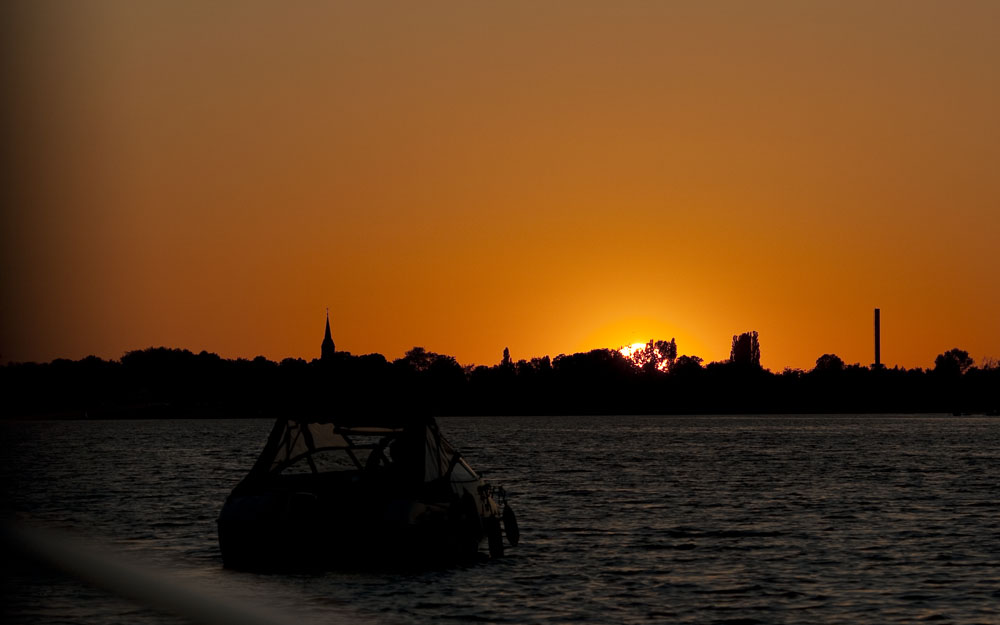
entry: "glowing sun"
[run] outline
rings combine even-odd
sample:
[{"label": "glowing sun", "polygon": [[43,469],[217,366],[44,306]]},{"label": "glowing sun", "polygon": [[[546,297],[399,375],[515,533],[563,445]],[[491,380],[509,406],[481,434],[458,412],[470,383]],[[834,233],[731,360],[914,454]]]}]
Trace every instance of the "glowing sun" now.
[{"label": "glowing sun", "polygon": [[621,347],[618,351],[625,357],[634,362],[636,361],[636,355],[644,353],[648,343],[642,342],[637,342],[632,344]]}]

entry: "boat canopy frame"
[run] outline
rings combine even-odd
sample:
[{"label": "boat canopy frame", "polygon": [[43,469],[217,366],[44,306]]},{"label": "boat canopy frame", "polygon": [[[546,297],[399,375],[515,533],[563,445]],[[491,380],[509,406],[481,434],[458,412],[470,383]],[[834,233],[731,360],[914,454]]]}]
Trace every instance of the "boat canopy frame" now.
[{"label": "boat canopy frame", "polygon": [[[480,480],[479,475],[440,433],[433,417],[413,418],[405,422],[398,419],[366,420],[301,419],[289,417],[277,419],[265,446],[253,467],[240,485],[245,488],[265,483],[290,467],[305,460],[311,473],[316,476],[326,473],[317,466],[314,457],[317,453],[344,451],[354,468],[344,470],[361,472],[380,462],[387,466],[393,464],[384,451],[395,441],[405,438],[417,444],[420,450],[419,464],[423,465],[421,481],[425,483],[443,479],[462,489],[467,489]],[[379,441],[358,442],[358,436],[380,436]],[[362,459],[361,450],[368,450],[368,455]]]}]

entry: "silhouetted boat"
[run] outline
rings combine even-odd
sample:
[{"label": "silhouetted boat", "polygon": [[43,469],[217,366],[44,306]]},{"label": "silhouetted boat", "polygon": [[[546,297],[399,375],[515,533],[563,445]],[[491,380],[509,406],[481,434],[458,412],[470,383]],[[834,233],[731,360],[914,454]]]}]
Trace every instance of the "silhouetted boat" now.
[{"label": "silhouetted boat", "polygon": [[278,419],[255,465],[228,497],[218,519],[219,542],[225,566],[235,568],[266,569],[440,563],[476,558],[483,540],[487,538],[491,556],[503,555],[503,532],[512,546],[520,539],[516,521],[502,488],[496,489],[476,473],[440,433],[434,418],[424,417],[405,420],[380,418],[321,420]]}]

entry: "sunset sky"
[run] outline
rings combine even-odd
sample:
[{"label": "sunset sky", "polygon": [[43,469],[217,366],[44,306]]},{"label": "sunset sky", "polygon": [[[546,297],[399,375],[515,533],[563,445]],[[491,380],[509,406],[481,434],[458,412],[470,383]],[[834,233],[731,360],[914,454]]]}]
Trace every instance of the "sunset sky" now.
[{"label": "sunset sky", "polygon": [[6,1],[0,12],[5,96],[0,362],[121,355],[129,350],[162,345],[237,357],[318,357],[327,306],[338,349],[397,358],[414,345],[455,356],[462,364],[496,364],[507,346],[515,360],[676,337],[679,352],[716,360],[728,357],[732,334],[759,331],[763,366],[811,368],[820,354],[834,352],[848,362],[872,363],[872,308],[882,309],[882,362],[926,368],[949,347],[965,348],[977,360],[1000,356],[1000,2],[842,1],[594,2],[355,2],[45,1]]}]

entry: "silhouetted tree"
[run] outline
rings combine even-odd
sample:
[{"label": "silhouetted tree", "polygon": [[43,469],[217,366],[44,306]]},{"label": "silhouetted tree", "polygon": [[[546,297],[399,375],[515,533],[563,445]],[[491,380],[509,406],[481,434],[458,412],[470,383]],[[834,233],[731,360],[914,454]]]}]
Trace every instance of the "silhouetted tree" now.
[{"label": "silhouetted tree", "polygon": [[758,332],[752,331],[733,336],[730,359],[730,362],[743,366],[758,368],[760,367],[760,350],[758,336]]},{"label": "silhouetted tree", "polygon": [[838,373],[844,370],[844,362],[840,357],[834,354],[824,354],[816,360],[816,364],[813,372],[820,374]]},{"label": "silhouetted tree", "polygon": [[673,375],[689,375],[693,373],[701,372],[703,368],[703,360],[700,356],[685,355],[681,355],[674,363],[670,370]]},{"label": "silhouetted tree", "polygon": [[465,381],[465,375],[464,370],[453,357],[445,355],[440,355],[436,354],[427,370],[430,382],[440,390],[445,390],[449,388],[457,390]]},{"label": "silhouetted tree", "polygon": [[523,376],[529,378],[544,374],[551,371],[551,363],[548,355],[540,358],[533,358],[529,361],[525,360],[519,360],[516,365],[516,370],[519,377]]},{"label": "silhouetted tree", "polygon": [[427,351],[424,347],[415,346],[411,350],[407,351],[403,357],[393,362],[398,363],[405,367],[417,372],[421,372],[429,369],[437,354]]},{"label": "silhouetted tree", "polygon": [[532,367],[537,371],[543,373],[551,371],[551,363],[550,359],[548,355],[540,358],[532,358],[531,363]]},{"label": "silhouetted tree", "polygon": [[934,371],[940,375],[950,375],[955,376],[963,374],[975,363],[966,351],[954,348],[941,354],[936,357]]},{"label": "silhouetted tree", "polygon": [[642,350],[638,350],[631,355],[631,359],[639,368],[648,373],[668,370],[675,360],[677,356],[677,351],[676,342],[673,337],[670,341],[658,340],[651,340],[646,344]]}]

